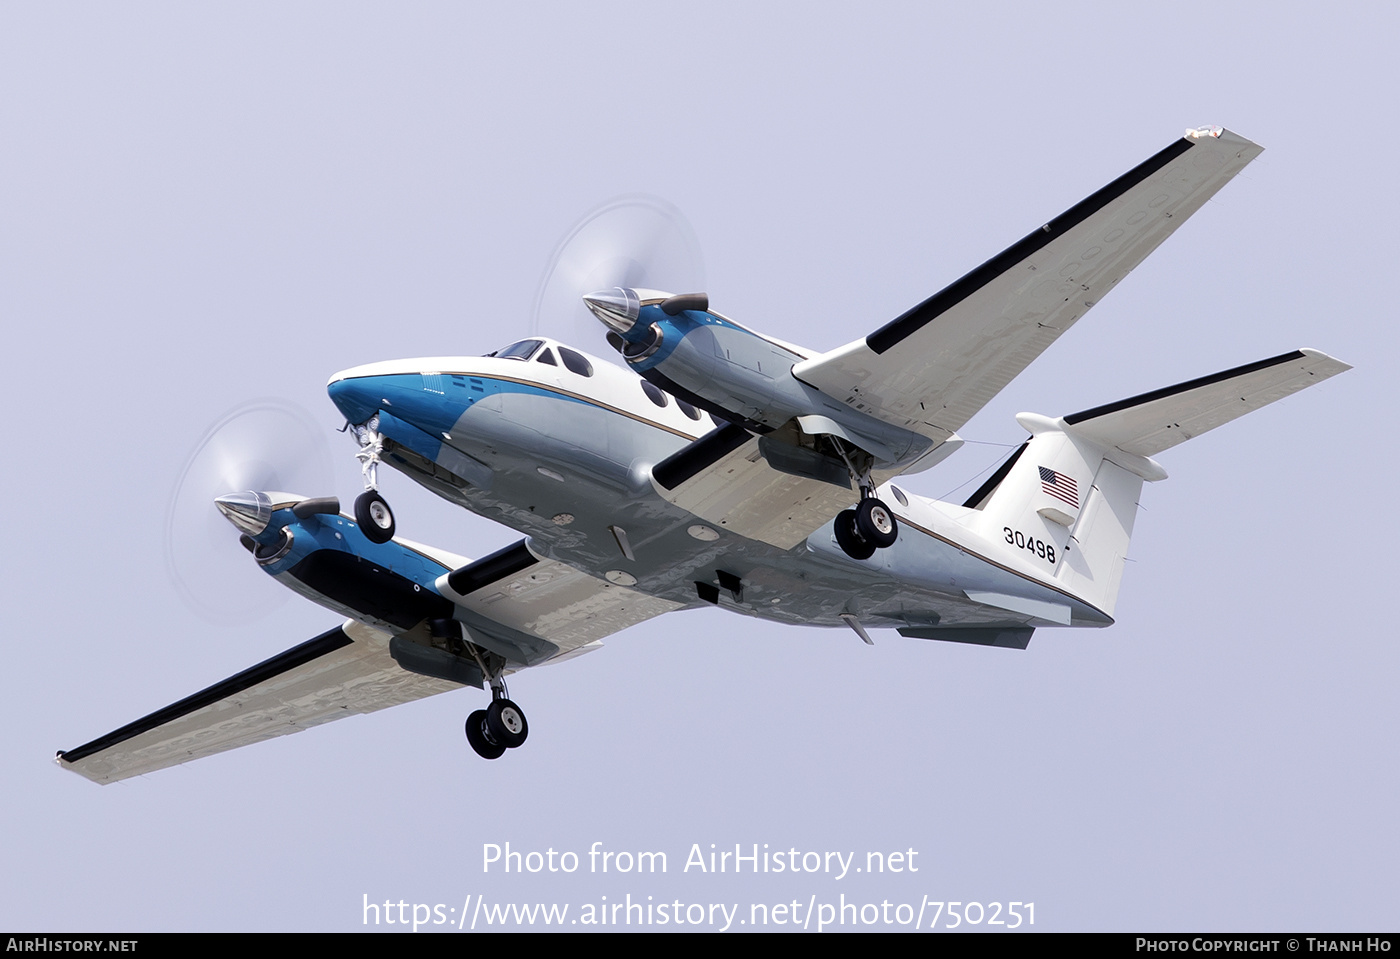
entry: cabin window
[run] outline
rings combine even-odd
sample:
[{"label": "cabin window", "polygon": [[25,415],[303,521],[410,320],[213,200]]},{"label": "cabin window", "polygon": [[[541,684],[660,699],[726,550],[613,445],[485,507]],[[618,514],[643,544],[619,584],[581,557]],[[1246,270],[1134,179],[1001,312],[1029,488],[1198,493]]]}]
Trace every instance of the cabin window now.
[{"label": "cabin window", "polygon": [[668,402],[667,394],[648,381],[642,379],[641,384],[643,390],[649,399],[656,405],[664,408]]},{"label": "cabin window", "polygon": [[897,487],[891,486],[890,488],[897,501],[903,506],[908,506],[908,500],[904,492]]},{"label": "cabin window", "polygon": [[676,398],[676,402],[679,408],[691,419],[697,421],[701,420],[701,413],[691,404],[681,399]]}]

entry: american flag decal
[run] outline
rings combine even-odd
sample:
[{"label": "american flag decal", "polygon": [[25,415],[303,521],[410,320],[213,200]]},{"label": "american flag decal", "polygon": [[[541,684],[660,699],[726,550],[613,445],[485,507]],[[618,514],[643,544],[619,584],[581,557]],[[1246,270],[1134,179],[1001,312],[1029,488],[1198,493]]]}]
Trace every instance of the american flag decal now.
[{"label": "american flag decal", "polygon": [[1042,466],[1038,467],[1043,491],[1076,509],[1080,506],[1076,481],[1069,476],[1054,470]]}]

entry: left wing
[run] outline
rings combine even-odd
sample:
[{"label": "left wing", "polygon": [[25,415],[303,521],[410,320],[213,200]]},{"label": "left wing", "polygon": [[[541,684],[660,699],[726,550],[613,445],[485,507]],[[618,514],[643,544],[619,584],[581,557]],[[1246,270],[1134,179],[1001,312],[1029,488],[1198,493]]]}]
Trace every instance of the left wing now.
[{"label": "left wing", "polygon": [[[110,783],[357,714],[366,713],[482,682],[477,665],[435,646],[425,624],[394,633],[350,619],[341,626],[84,745],[57,753],[58,764],[101,784]],[[553,560],[538,557],[522,542],[445,574],[448,595],[473,641],[509,662],[506,671],[562,660],[599,647],[601,638],[681,605],[609,583]]]},{"label": "left wing", "polygon": [[882,420],[940,441],[958,429],[1258,154],[1264,148],[1219,127],[1194,130],[903,315],[860,340],[793,366],[793,376],[840,402]]},{"label": "left wing", "polygon": [[455,683],[402,670],[389,654],[390,633],[350,620],[345,624],[84,745],[56,754],[59,764],[103,785],[233,748],[292,733],[339,718],[404,703],[460,687]]}]

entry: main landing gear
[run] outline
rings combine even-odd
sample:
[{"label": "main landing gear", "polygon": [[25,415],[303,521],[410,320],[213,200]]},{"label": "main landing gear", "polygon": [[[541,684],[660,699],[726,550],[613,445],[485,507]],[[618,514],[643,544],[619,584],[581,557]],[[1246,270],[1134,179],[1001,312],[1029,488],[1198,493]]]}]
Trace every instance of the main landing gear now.
[{"label": "main landing gear", "polygon": [[528,725],[524,713],[515,703],[503,697],[494,699],[487,709],[475,711],[468,716],[465,725],[466,738],[474,751],[483,758],[490,760],[499,758],[507,749],[516,748],[523,744],[528,736]]},{"label": "main landing gear", "polygon": [[378,429],[379,421],[377,414],[365,423],[351,428],[361,448],[354,454],[361,463],[366,489],[355,501],[354,512],[357,523],[367,539],[375,543],[386,543],[393,537],[395,530],[395,521],[390,507],[377,490],[377,468],[383,449],[383,441]]},{"label": "main landing gear", "polygon": [[835,445],[845,461],[853,481],[860,491],[861,497],[855,508],[842,511],[834,520],[834,533],[838,544],[847,555],[858,560],[868,560],[877,549],[892,546],[898,538],[898,526],[893,513],[875,494],[868,455],[860,468],[839,442]]},{"label": "main landing gear", "polygon": [[835,519],[834,530],[838,544],[846,554],[857,560],[869,559],[877,549],[892,546],[897,539],[898,527],[893,514],[883,502],[871,495],[862,498],[856,508],[842,511]]},{"label": "main landing gear", "polygon": [[484,653],[473,645],[469,648],[489,682],[493,700],[486,709],[473,711],[465,722],[466,738],[475,752],[486,760],[498,759],[506,750],[519,747],[527,740],[529,728],[523,710],[508,698],[502,673],[504,661],[489,653]]}]

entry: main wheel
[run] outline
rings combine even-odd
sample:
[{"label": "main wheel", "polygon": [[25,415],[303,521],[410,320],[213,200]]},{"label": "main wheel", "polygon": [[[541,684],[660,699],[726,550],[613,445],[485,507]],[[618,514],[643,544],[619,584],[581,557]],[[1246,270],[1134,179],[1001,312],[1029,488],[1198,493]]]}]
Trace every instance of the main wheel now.
[{"label": "main wheel", "polygon": [[362,531],[372,543],[387,543],[393,536],[395,531],[395,523],[393,515],[387,503],[376,490],[367,490],[356,499],[354,509],[356,519]]},{"label": "main wheel", "polygon": [[838,544],[845,553],[853,559],[862,560],[870,558],[875,550],[875,546],[862,538],[857,531],[856,522],[856,510],[843,510],[835,519],[834,524],[835,536]]},{"label": "main wheel", "polygon": [[897,524],[893,514],[883,502],[872,497],[866,497],[861,500],[855,510],[855,523],[856,531],[862,539],[878,548],[886,548],[894,544],[898,535]]},{"label": "main wheel", "polygon": [[488,738],[486,728],[487,710],[477,710],[470,714],[466,721],[465,728],[466,737],[475,752],[483,758],[493,760],[504,754],[506,747]]},{"label": "main wheel", "polygon": [[486,729],[491,738],[507,748],[515,748],[523,744],[528,736],[528,726],[523,711],[509,699],[495,699],[487,709],[485,719]]}]

